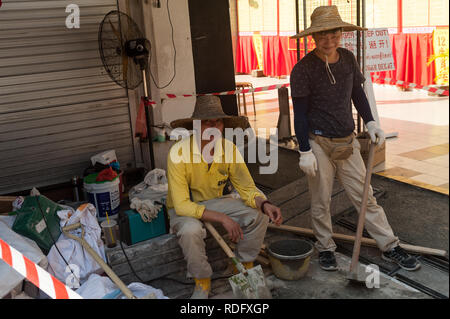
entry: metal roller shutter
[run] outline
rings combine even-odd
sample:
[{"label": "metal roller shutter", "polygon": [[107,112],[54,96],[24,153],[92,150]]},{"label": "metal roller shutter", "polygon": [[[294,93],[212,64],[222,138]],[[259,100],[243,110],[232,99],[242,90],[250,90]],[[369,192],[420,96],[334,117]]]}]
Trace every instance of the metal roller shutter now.
[{"label": "metal roller shutter", "polygon": [[[105,72],[98,51],[98,26],[107,12],[117,9],[115,0],[44,1],[4,0],[0,12],[0,195],[26,189],[66,182],[74,175],[81,176],[84,170],[90,163],[90,156],[105,150],[114,149],[122,167],[128,165],[135,166],[135,158],[127,92],[112,81]],[[66,6],[75,2],[80,8],[80,29],[67,29],[65,23],[66,17],[70,14],[65,12]]]}]

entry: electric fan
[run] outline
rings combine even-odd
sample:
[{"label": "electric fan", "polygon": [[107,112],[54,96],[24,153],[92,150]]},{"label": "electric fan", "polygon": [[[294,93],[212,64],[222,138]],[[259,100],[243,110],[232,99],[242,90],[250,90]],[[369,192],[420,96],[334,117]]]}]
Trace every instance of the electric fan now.
[{"label": "electric fan", "polygon": [[113,10],[106,14],[99,27],[98,39],[99,45],[99,51],[104,67],[112,80],[122,87],[128,89],[136,89],[142,82],[144,87],[144,103],[147,132],[151,164],[151,169],[154,169],[154,157],[149,116],[153,116],[149,109],[152,111],[149,101],[146,72],[151,48],[150,42],[146,39],[135,22],[126,14],[117,10]]}]

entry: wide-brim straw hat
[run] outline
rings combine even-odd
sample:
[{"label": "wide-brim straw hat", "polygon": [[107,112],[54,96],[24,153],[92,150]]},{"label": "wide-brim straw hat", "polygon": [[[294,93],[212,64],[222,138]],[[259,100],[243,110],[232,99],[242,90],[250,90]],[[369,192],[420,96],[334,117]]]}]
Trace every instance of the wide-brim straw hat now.
[{"label": "wide-brim straw hat", "polygon": [[330,6],[320,6],[316,8],[313,12],[311,16],[311,23],[310,27],[299,33],[289,38],[294,39],[304,37],[310,35],[314,33],[319,32],[341,28],[345,31],[353,31],[358,30],[362,31],[368,29],[361,27],[342,21],[337,6],[332,5]]},{"label": "wide-brim straw hat", "polygon": [[247,117],[243,116],[231,116],[224,113],[222,107],[221,102],[219,97],[212,95],[198,96],[196,102],[194,109],[194,111],[191,117],[182,119],[175,120],[170,123],[171,127],[175,129],[181,127],[192,131],[193,125],[193,120],[223,119],[224,123],[224,128],[241,128],[244,130],[250,127]]}]

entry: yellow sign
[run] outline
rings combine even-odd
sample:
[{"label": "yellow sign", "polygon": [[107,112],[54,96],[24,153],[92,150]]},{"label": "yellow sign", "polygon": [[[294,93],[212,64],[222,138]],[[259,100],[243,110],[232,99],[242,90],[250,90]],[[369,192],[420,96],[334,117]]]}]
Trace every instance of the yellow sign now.
[{"label": "yellow sign", "polygon": [[263,43],[261,34],[253,34],[253,43],[255,50],[257,58],[258,64],[258,68],[259,70],[263,70]]},{"label": "yellow sign", "polygon": [[433,42],[435,62],[436,74],[436,78],[435,82],[439,85],[448,85],[449,81],[449,28],[448,27],[444,28],[436,28],[433,32]]}]

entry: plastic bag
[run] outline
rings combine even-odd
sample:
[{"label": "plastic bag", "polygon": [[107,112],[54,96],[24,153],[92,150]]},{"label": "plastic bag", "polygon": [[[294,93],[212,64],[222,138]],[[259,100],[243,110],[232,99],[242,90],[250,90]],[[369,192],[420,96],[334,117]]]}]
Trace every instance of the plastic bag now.
[{"label": "plastic bag", "polygon": [[[11,225],[3,221],[7,218],[0,218],[0,238],[9,245],[13,247],[33,262],[46,269],[48,262],[46,257],[36,243],[32,240],[18,234],[11,229]],[[0,300],[9,293],[24,280],[24,277],[0,258]],[[1,216],[10,218],[16,216]]]},{"label": "plastic bag", "polygon": [[147,185],[148,185],[153,189],[158,190],[161,188],[155,188],[155,186],[165,185],[169,184],[168,183],[165,170],[157,168],[151,171],[145,176],[144,181]]},{"label": "plastic bag", "polygon": [[[141,283],[136,282],[129,284],[128,287],[134,295],[138,298],[150,297],[148,295],[153,294],[155,299],[169,299],[168,297],[164,296],[163,291],[159,289],[154,288],[148,285]],[[127,299],[127,297],[122,293],[115,298],[116,299]]]},{"label": "plastic bag", "polygon": [[15,211],[19,210],[22,206],[25,200],[26,199],[22,196],[18,196],[13,202],[12,204],[13,210],[14,211]]},{"label": "plastic bag", "polygon": [[[127,299],[127,298],[113,281],[108,277],[92,274],[89,278],[76,292],[84,298],[87,299]],[[163,291],[142,283],[131,283],[127,286],[136,298],[143,298],[145,297],[153,299],[169,299],[168,297],[164,296]]]},{"label": "plastic bag", "polygon": [[94,273],[89,276],[88,280],[83,283],[80,288],[76,290],[79,295],[86,299],[101,299],[106,295],[116,290],[117,287],[112,281],[109,277],[101,276]]},{"label": "plastic bag", "polygon": [[135,198],[142,200],[162,201],[161,200],[167,197],[168,188],[168,184],[165,170],[157,168],[151,171],[145,176],[144,181],[136,185],[130,189],[129,193],[129,197],[130,203]]},{"label": "plastic bag", "polygon": [[16,210],[17,216],[13,225],[12,230],[22,235],[35,241],[45,254],[46,254],[58,239],[61,233],[59,225],[59,218],[56,212],[63,208],[46,197],[42,195],[37,196],[27,196],[24,201],[20,209]]},{"label": "plastic bag", "polygon": [[[56,243],[57,247],[70,267],[70,269],[66,263],[59,254],[57,248],[53,246],[48,255],[49,266],[48,271],[61,281],[69,285],[75,284],[74,289],[85,282],[92,273],[102,273],[103,269],[87,251],[82,246],[78,241],[69,238],[62,234],[60,238]],[[73,224],[80,222],[83,226],[85,231],[84,239],[101,258],[106,262],[104,244],[101,238],[101,230],[96,217],[96,208],[91,203],[80,206],[75,212],[69,208],[58,212],[61,222],[61,228]],[[81,237],[81,227],[70,232],[76,236]]]}]

